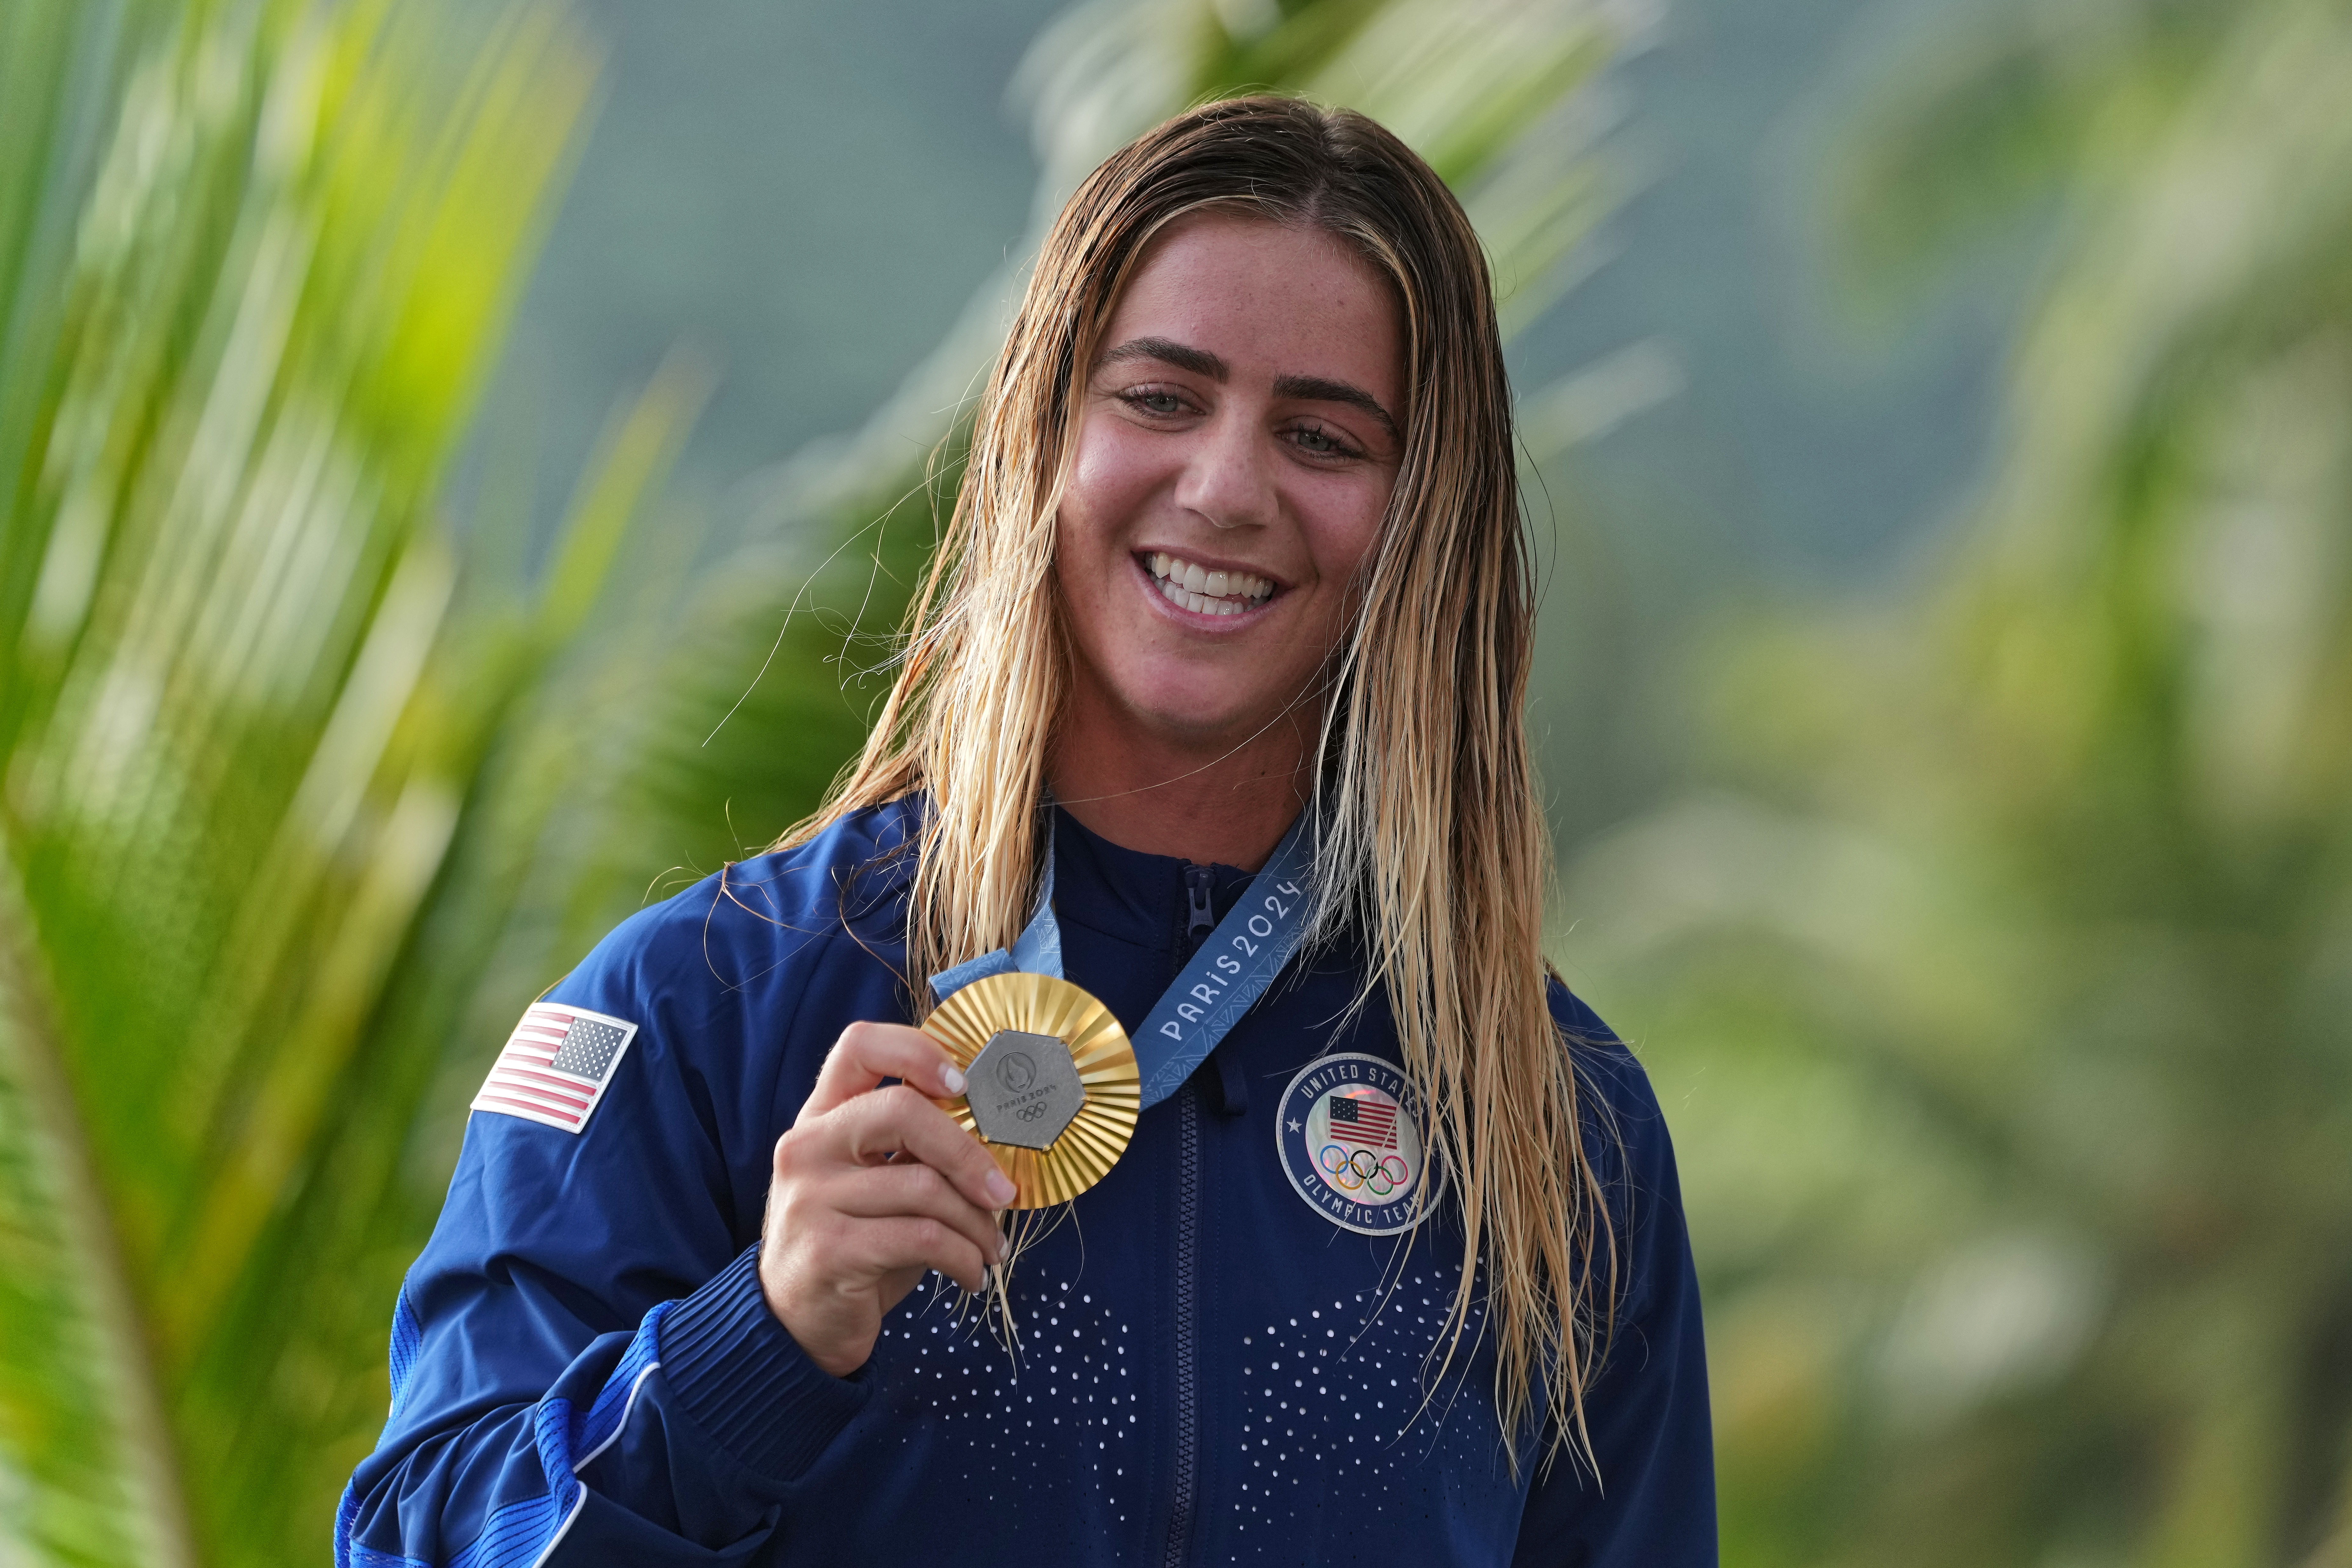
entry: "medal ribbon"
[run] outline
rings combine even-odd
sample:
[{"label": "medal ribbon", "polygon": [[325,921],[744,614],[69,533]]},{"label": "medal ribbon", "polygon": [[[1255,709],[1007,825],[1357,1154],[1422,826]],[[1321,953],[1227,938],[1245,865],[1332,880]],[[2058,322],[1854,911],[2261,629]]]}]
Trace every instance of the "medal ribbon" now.
[{"label": "medal ribbon", "polygon": [[[1301,813],[1243,897],[1189,961],[1131,1038],[1140,1073],[1140,1107],[1148,1109],[1172,1094],[1269,987],[1300,944],[1310,917],[1313,847],[1307,813]],[[1063,977],[1061,934],[1053,907],[1054,859],[1050,839],[1038,910],[1010,952],[1001,948],[931,976],[932,990],[942,1000],[962,986],[990,974],[1015,971]]]}]

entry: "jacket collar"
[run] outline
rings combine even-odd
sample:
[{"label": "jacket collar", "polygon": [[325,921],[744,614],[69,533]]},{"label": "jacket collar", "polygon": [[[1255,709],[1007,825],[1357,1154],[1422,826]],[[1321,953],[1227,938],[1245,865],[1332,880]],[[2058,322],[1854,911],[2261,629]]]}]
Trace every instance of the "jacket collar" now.
[{"label": "jacket collar", "polygon": [[[1184,873],[1192,863],[1180,858],[1149,854],[1121,847],[1083,826],[1066,809],[1053,807],[1055,861],[1055,911],[1059,918],[1134,944],[1160,950],[1171,950],[1182,941],[1187,905]],[[1230,866],[1212,865],[1212,904],[1215,917],[1222,920],[1252,882],[1255,873]]]}]

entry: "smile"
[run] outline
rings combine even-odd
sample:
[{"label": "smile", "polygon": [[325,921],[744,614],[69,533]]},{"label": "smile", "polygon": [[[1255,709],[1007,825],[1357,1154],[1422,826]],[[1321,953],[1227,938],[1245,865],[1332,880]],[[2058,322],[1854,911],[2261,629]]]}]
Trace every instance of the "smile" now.
[{"label": "smile", "polygon": [[1276,584],[1269,579],[1241,572],[1210,571],[1163,552],[1152,554],[1144,562],[1160,592],[1171,604],[1193,613],[1219,616],[1242,615],[1265,604],[1276,590]]}]

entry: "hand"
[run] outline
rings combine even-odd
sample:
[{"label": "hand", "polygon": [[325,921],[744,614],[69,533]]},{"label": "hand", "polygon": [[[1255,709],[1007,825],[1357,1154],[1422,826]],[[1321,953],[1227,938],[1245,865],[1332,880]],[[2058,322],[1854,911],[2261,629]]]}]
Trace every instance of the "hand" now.
[{"label": "hand", "polygon": [[[851,1025],[835,1044],[793,1126],[776,1144],[759,1261],[763,1294],[772,1311],[816,1364],[837,1377],[856,1370],[870,1355],[884,1317],[930,1268],[977,1292],[1006,1246],[993,1215],[1013,1202],[1016,1189],[983,1147],[914,1086],[945,1096],[962,1093],[965,1079],[940,1044],[910,1026],[863,1022]],[[902,1080],[896,1088],[877,1088],[885,1077]]]}]

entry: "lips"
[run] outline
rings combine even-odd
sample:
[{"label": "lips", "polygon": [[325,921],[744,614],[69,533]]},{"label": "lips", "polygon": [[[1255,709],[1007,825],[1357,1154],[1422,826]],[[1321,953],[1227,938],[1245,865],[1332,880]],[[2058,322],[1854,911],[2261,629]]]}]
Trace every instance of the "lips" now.
[{"label": "lips", "polygon": [[1242,615],[1265,604],[1276,588],[1270,579],[1242,572],[1208,569],[1163,552],[1151,554],[1145,563],[1160,592],[1172,604],[1194,613],[1216,616]]}]

